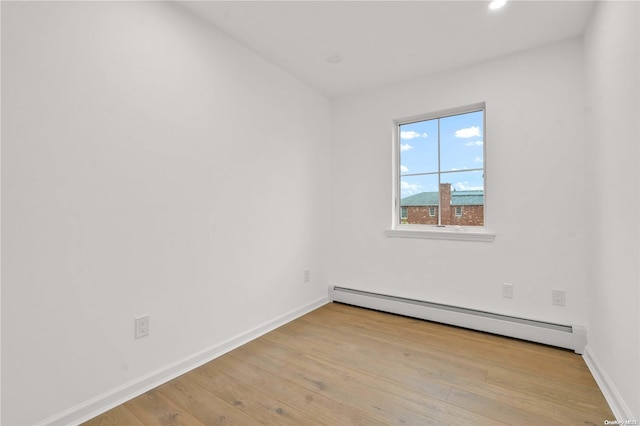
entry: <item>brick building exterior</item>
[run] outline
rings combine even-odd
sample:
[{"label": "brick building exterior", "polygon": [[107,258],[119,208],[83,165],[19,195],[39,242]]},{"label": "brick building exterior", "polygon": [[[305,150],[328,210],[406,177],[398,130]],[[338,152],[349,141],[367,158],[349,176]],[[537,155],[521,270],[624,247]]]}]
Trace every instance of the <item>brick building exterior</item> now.
[{"label": "brick building exterior", "polygon": [[438,225],[438,213],[441,208],[441,225],[480,226],[484,226],[484,194],[482,190],[466,191],[452,191],[450,183],[441,183],[439,192],[425,192],[406,197],[401,200],[401,223],[416,224]]}]

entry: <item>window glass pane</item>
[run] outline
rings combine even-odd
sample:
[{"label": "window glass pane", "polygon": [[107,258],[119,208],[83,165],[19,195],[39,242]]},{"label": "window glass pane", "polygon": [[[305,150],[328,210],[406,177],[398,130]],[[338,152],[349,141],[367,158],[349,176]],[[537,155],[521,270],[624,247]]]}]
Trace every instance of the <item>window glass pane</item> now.
[{"label": "window glass pane", "polygon": [[401,175],[432,172],[438,172],[438,125],[437,120],[428,120],[419,122],[400,125],[400,171]]},{"label": "window glass pane", "polygon": [[469,113],[446,117],[440,119],[440,141],[441,171],[451,171],[483,168],[483,146],[484,142],[483,133],[483,111]]},{"label": "window glass pane", "polygon": [[438,192],[438,174],[433,174],[431,175],[407,176],[402,176],[400,184],[400,188],[401,200],[424,192]]},{"label": "window glass pane", "polygon": [[[484,226],[484,180],[482,171],[474,171],[470,172],[463,172],[443,173],[441,176],[442,181],[451,185],[450,199],[449,201],[451,208],[447,209],[443,208],[442,215],[442,224],[448,225],[471,226]],[[455,214],[457,209],[459,215]]]},{"label": "window glass pane", "polygon": [[[407,214],[406,219],[401,219],[401,223],[416,224],[423,224],[438,225],[438,217],[437,213],[439,200],[438,189],[438,174],[433,175],[405,176],[401,178],[401,189],[400,187],[401,198],[400,205],[402,209],[406,208]],[[430,207],[436,209],[436,215],[430,215]]]},{"label": "window glass pane", "polygon": [[441,176],[441,181],[452,184],[451,191],[484,191],[484,173],[481,171],[471,171],[457,172],[443,173]]}]

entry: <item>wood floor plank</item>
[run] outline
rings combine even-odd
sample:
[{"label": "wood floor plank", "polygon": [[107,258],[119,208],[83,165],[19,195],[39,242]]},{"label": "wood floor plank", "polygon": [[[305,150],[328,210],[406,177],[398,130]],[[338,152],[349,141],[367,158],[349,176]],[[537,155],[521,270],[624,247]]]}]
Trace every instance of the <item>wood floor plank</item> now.
[{"label": "wood floor plank", "polygon": [[[432,341],[423,339],[413,341],[405,336],[401,338],[396,338],[393,347],[399,350],[388,359],[401,359],[404,355],[406,363],[411,364],[411,360],[418,361],[410,369],[422,369],[423,360],[428,359],[429,368],[435,369],[436,374],[430,373],[431,377],[437,380],[437,376],[446,379],[448,383],[453,383],[456,374],[467,379],[473,377],[474,369],[486,376],[487,369],[491,368],[494,372],[502,371],[506,374],[529,376],[533,365],[537,372],[534,377],[538,380],[544,380],[548,383],[554,382],[562,387],[566,383],[571,383],[572,392],[579,388],[589,392],[595,390],[601,400],[602,396],[581,357],[567,351],[527,342],[516,342],[534,349],[535,362],[531,362],[527,359],[512,359],[508,362],[497,363],[492,360],[487,360],[482,351],[479,353],[473,345],[469,344],[465,351],[453,351],[449,345],[443,346],[432,345]],[[364,332],[353,329],[344,328],[351,337],[352,342],[357,341],[356,335],[361,334],[365,340],[378,340],[380,347],[395,337],[383,327],[378,327],[374,330]],[[562,368],[555,369],[557,360],[556,355],[541,362],[540,349],[545,353],[554,352],[563,356]],[[338,324],[329,323],[334,334],[343,329]],[[509,343],[517,343],[512,339],[495,337]],[[555,371],[551,377],[544,370],[550,370]],[[386,356],[378,352],[377,357]],[[507,348],[500,352],[509,352]],[[573,365],[566,365],[569,361]]]},{"label": "wood floor plank", "polygon": [[[291,334],[291,328],[285,331],[277,330],[263,337],[264,339],[285,345],[289,345],[299,350],[306,350],[333,363],[349,366],[354,369],[376,375],[389,381],[398,381],[415,391],[445,400],[449,390],[450,385],[459,381],[466,382],[473,379],[483,381],[486,376],[486,370],[478,369],[474,367],[469,369],[452,367],[444,362],[436,362],[432,359],[421,356],[405,356],[403,351],[397,352],[386,347],[396,345],[370,345],[357,339],[352,335],[349,339],[349,344],[342,346],[340,351],[332,351],[336,341],[335,337],[319,333],[314,336],[298,333]],[[456,363],[455,359],[451,356],[450,361],[452,366]],[[314,346],[315,340],[322,343]]]},{"label": "wood floor plank", "polygon": [[[385,341],[396,340],[396,345],[401,342],[414,348],[420,345],[423,350],[455,354],[458,359],[474,362],[480,359],[484,367],[489,363],[503,368],[524,369],[538,368],[539,374],[556,377],[559,371],[565,376],[570,376],[582,382],[587,377],[587,385],[591,387],[589,371],[583,363],[576,363],[575,358],[579,356],[571,352],[532,343],[429,322],[417,320],[401,322],[403,317],[398,317],[392,326],[366,321],[373,316],[388,315],[370,310],[354,327],[353,316],[350,321],[343,316],[342,321],[331,314],[323,321],[329,321],[333,331],[343,331],[347,333],[360,333],[372,338],[378,338]],[[344,305],[334,304],[333,309],[344,308]],[[315,315],[327,314],[323,312]],[[303,321],[310,318],[302,318]]]},{"label": "wood floor plank", "polygon": [[[412,373],[417,368],[430,368],[439,374],[444,373],[448,375],[462,374],[466,377],[473,377],[482,381],[487,375],[486,365],[474,359],[466,360],[466,350],[464,357],[456,356],[455,352],[449,348],[447,351],[432,348],[430,342],[422,338],[416,340],[406,336],[398,336],[397,330],[383,330],[388,327],[379,327],[374,331],[362,331],[338,324],[324,321],[323,327],[313,330],[313,334],[321,335],[329,339],[343,339],[348,337],[351,344],[358,346],[357,350],[361,352],[359,348],[365,348],[368,352],[362,355],[389,359],[394,369],[400,364],[405,365]],[[291,327],[280,330],[290,333],[299,333]],[[304,326],[307,331],[316,325],[308,323]],[[344,336],[338,336],[338,332],[342,332]],[[330,325],[330,331],[325,327]],[[377,352],[371,354],[372,349]],[[303,319],[300,324],[305,324]],[[428,359],[428,364],[423,363]],[[390,346],[389,342],[394,342]]]},{"label": "wood floor plank", "polygon": [[242,357],[233,356],[233,354],[228,354],[207,365],[206,368],[226,373],[248,385],[261,390],[279,401],[286,401],[304,411],[307,415],[321,423],[328,424],[371,425],[378,423],[359,409],[335,400],[328,398],[312,389],[305,388],[281,375],[281,370],[270,372],[263,368],[263,362],[253,363]]},{"label": "wood floor plank", "polygon": [[260,422],[227,403],[202,387],[198,386],[190,376],[190,374],[186,374],[163,385],[158,388],[158,392],[166,398],[176,403],[178,406],[192,414],[194,418],[207,425],[260,425]]},{"label": "wood floor plank", "polygon": [[[262,365],[268,364],[268,371],[273,374],[278,374],[281,379],[293,381],[307,392],[307,396],[317,394],[332,400],[336,404],[364,406],[368,414],[368,419],[361,424],[402,424],[408,421],[417,422],[421,418],[408,410],[403,409],[388,398],[382,398],[378,392],[369,389],[365,395],[367,401],[363,400],[362,387],[357,385],[361,383],[358,378],[352,376],[347,372],[337,371],[329,369],[323,371],[323,368],[312,362],[306,362],[302,369],[299,362],[272,357],[268,360],[263,360]],[[315,424],[319,424],[322,419],[315,419]],[[331,425],[336,424],[334,420],[327,423]],[[295,372],[290,376],[289,371]]]},{"label": "wood floor plank", "polygon": [[570,351],[455,327],[333,303],[311,312],[200,367],[86,423],[90,425],[214,425],[218,424],[331,425],[455,425],[462,424],[479,425],[600,424],[614,417],[582,358]]},{"label": "wood floor plank", "polygon": [[[549,417],[556,418],[560,415],[566,419],[582,422],[586,418],[604,418],[610,412],[602,395],[587,369],[583,368],[584,362],[580,357],[570,352],[528,342],[518,342],[520,346],[524,345],[533,348],[533,353],[557,353],[561,357],[574,363],[570,368],[561,371],[564,375],[557,372],[552,380],[545,378],[546,386],[546,393],[540,394],[532,393],[530,387],[520,386],[505,386],[497,381],[487,381],[469,380],[471,376],[448,376],[447,381],[455,389],[465,389],[470,391],[479,398],[508,401],[504,405],[517,405],[518,409],[526,412],[527,407],[540,407],[540,400],[545,401],[543,408],[533,408],[542,416],[538,421],[549,421]],[[580,371],[580,380],[588,380],[589,389],[586,395],[598,395],[593,398],[585,397],[576,390],[576,371]],[[524,375],[540,381],[541,375],[537,369],[535,374],[531,374],[530,362],[523,362],[515,360],[510,364],[513,369],[515,364],[521,368],[528,369],[528,374]],[[455,362],[456,357],[466,357],[470,354],[476,356],[474,345],[469,345],[468,350],[461,354],[451,353],[446,347],[444,353],[448,353],[451,364]],[[498,370],[508,377],[517,376],[513,370],[509,370],[498,367],[492,367],[495,376]],[[502,340],[508,344],[514,340],[493,335],[494,339]],[[369,334],[374,338],[383,327],[378,327]],[[392,336],[386,335],[381,343],[388,341]],[[352,335],[358,331],[348,328],[348,333]],[[335,323],[331,323],[332,330],[339,326]],[[547,368],[548,364],[533,364],[537,366],[542,365]],[[571,383],[571,387],[567,387],[565,383]],[[579,398],[574,397],[576,393],[580,394]],[[420,369],[419,365],[415,365],[416,370]],[[597,407],[606,407],[598,411]],[[484,358],[478,357],[485,364]],[[554,398],[547,397],[550,393]],[[433,375],[432,379],[437,380]]]},{"label": "wood floor plank", "polygon": [[222,399],[260,422],[268,424],[281,424],[296,425],[312,424],[314,420],[290,405],[277,400],[268,395],[261,390],[248,386],[225,373],[223,373],[205,365],[193,371],[190,377],[195,383],[220,397]]},{"label": "wood floor plank", "polygon": [[[333,368],[329,365],[317,361],[317,359],[302,356],[286,349],[276,355],[274,351],[270,351],[271,357],[267,360],[262,360],[261,364],[271,371],[294,381],[309,391],[327,396],[337,402],[344,401],[343,404],[354,404],[360,406],[381,424],[401,424],[419,420],[414,413],[398,404],[395,398],[389,397],[371,386],[370,382],[358,374],[346,369]],[[263,348],[269,343],[261,342],[259,348]]]},{"label": "wood floor plank", "polygon": [[594,379],[591,386],[582,386],[577,393],[575,384],[562,380],[551,381],[537,375],[525,374],[496,368],[492,368],[488,370],[487,383],[493,385],[516,390],[529,395],[542,402],[561,404],[575,409],[594,413],[605,419],[609,412],[606,402]]},{"label": "wood floor plank", "polygon": [[[414,387],[419,390],[410,389],[391,380],[385,380],[371,374],[360,372],[353,368],[343,366],[291,348],[282,347],[266,339],[260,339],[240,348],[243,360],[248,358],[243,355],[251,352],[254,359],[264,353],[266,358],[259,361],[262,366],[280,374],[287,374],[288,380],[295,380],[312,390],[325,393],[338,400],[357,404],[373,416],[387,424],[500,424],[485,417],[477,415],[459,407],[452,406],[439,399],[430,397],[421,391],[421,384]],[[288,373],[287,367],[291,368],[292,374]],[[416,377],[416,382],[421,380]]]},{"label": "wood floor plank", "polygon": [[87,426],[120,426],[124,425],[133,426],[144,426],[144,424],[132,413],[123,405],[120,405],[106,412],[99,416],[84,423]]},{"label": "wood floor plank", "polygon": [[203,424],[194,417],[187,411],[182,409],[172,401],[162,396],[158,391],[154,389],[124,404],[124,406],[136,416],[144,425],[171,426],[197,426]]},{"label": "wood floor plank", "polygon": [[[503,344],[518,343],[518,352],[527,347],[535,356],[535,360],[540,361],[542,354],[550,355],[550,359],[544,359],[544,363],[521,362],[515,357],[509,365],[514,369],[514,365],[527,370],[526,375],[507,368],[491,366],[493,380],[488,380],[484,383],[465,380],[465,384],[457,382],[452,378],[447,379],[455,390],[465,389],[478,398],[507,401],[501,403],[504,409],[516,404],[521,413],[526,413],[529,408],[540,416],[537,422],[547,422],[551,419],[563,418],[570,422],[598,422],[593,419],[605,419],[611,415],[605,400],[587,369],[581,357],[570,352],[528,342],[523,342],[492,335],[492,340],[501,340]],[[537,367],[548,368],[551,361],[557,362],[560,358],[565,361],[559,365],[564,367],[554,372],[554,378],[550,379],[541,374]],[[469,349],[461,355],[474,354],[474,345],[470,345]],[[532,392],[531,382],[538,382],[537,390]],[[459,355],[450,354],[452,362]],[[495,380],[495,376],[501,376],[503,380]],[[576,382],[585,386],[579,389]],[[384,341],[391,337],[386,335]],[[525,377],[530,380],[522,382]],[[511,378],[508,384],[506,378]],[[484,358],[478,357],[485,363]],[[529,368],[533,364],[535,369]],[[458,328],[452,332],[457,333]],[[348,332],[354,333],[355,329]],[[466,405],[457,404],[462,407]]]}]

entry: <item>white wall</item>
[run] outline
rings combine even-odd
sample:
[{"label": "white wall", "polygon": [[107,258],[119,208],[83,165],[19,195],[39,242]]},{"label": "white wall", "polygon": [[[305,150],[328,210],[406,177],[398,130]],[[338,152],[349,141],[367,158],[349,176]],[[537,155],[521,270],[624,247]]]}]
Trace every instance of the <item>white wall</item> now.
[{"label": "white wall", "polygon": [[[326,298],[326,249],[329,233],[330,107],[327,100],[265,61],[206,26],[174,4],[155,2],[2,2],[2,425],[30,425],[244,333],[298,309],[304,309]],[[151,336],[134,341],[133,317],[150,314]],[[311,269],[311,283],[303,283],[303,270]]]},{"label": "white wall", "polygon": [[589,282],[588,307],[589,351],[599,362],[600,367],[608,377],[621,398],[620,407],[626,418],[640,419],[640,317],[639,310],[640,208],[639,202],[640,176],[638,172],[640,135],[640,69],[639,65],[640,55],[640,14],[638,2],[600,2],[591,19],[585,38],[586,137],[587,185],[591,199],[595,201],[588,210],[588,272]]},{"label": "white wall", "polygon": [[[338,99],[334,103],[334,242],[330,282],[336,285],[566,324],[585,324],[585,233],[584,196],[584,162],[582,45],[580,38],[566,41],[383,89]],[[475,103],[486,101],[486,206],[488,227],[497,234],[493,243],[391,238],[382,233],[391,226],[392,152],[392,120]],[[566,307],[551,306],[551,289],[566,290]],[[514,284],[514,299],[503,299],[501,295],[502,282]]]}]

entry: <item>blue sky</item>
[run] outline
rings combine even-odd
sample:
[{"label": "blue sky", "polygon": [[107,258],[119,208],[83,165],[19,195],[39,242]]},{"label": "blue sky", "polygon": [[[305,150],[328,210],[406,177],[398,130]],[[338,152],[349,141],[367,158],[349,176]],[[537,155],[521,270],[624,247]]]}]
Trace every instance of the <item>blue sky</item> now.
[{"label": "blue sky", "polygon": [[455,190],[469,190],[484,189],[483,176],[483,170],[470,170],[483,168],[484,161],[483,148],[483,111],[464,114],[400,125],[400,150],[401,194],[402,198],[422,192],[438,190],[438,138],[440,142],[440,171],[449,173],[441,173],[441,183],[450,182]]}]

